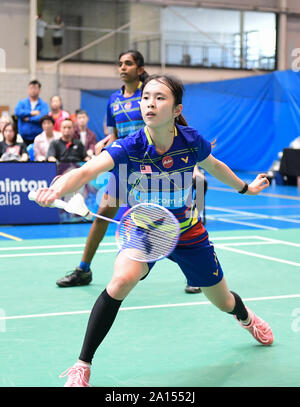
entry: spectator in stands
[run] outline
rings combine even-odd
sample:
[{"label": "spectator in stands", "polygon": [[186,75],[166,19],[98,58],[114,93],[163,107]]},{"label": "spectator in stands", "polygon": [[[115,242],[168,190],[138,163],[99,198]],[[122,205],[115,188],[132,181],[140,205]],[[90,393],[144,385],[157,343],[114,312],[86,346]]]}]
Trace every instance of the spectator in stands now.
[{"label": "spectator in stands", "polygon": [[48,25],[47,22],[44,21],[42,17],[42,13],[38,13],[37,17],[36,18],[36,25],[37,45],[37,57],[38,59],[41,57],[40,54],[43,48],[43,41],[45,33],[45,31]]},{"label": "spectator in stands", "polygon": [[80,140],[73,138],[74,130],[74,124],[70,118],[66,118],[61,124],[61,137],[57,140],[51,141],[47,155],[47,160],[51,162],[76,162],[87,161],[91,158],[87,154],[84,146]]},{"label": "spectator in stands", "polygon": [[76,113],[76,123],[74,129],[74,139],[80,139],[84,146],[85,146],[87,153],[88,156],[91,157],[95,154],[95,146],[97,142],[96,135],[92,130],[87,127],[87,125],[89,118],[87,112],[84,110],[77,110]]},{"label": "spectator in stands", "polygon": [[62,109],[62,100],[60,96],[56,95],[51,97],[50,102],[50,110],[49,115],[52,116],[55,122],[54,126],[54,130],[56,131],[60,131],[62,121],[66,118],[69,118],[70,116],[68,112]]},{"label": "spectator in stands", "polygon": [[46,159],[48,150],[51,142],[60,138],[61,137],[61,133],[54,130],[54,118],[48,115],[44,115],[41,120],[41,125],[44,131],[36,137],[34,141],[34,155],[35,161],[45,161]]},{"label": "spectator in stands", "polygon": [[[6,115],[2,115],[0,118],[0,142],[3,141],[4,137],[3,136],[3,132],[4,126],[8,123],[13,122],[12,118],[10,116]],[[20,134],[18,132],[17,137],[17,142],[19,143],[23,143],[23,140]]]},{"label": "spectator in stands", "polygon": [[21,143],[17,142],[17,129],[15,124],[11,122],[5,124],[3,130],[3,134],[4,140],[0,142],[0,161],[28,161],[29,157],[25,143]]},{"label": "spectator in stands", "polygon": [[29,81],[28,90],[28,97],[25,99],[19,101],[15,109],[15,114],[18,119],[18,129],[24,141],[27,146],[33,142],[36,136],[42,132],[42,128],[40,122],[42,117],[49,112],[49,108],[48,104],[39,97],[41,88],[40,82],[36,80]]},{"label": "spectator in stands", "polygon": [[64,29],[64,21],[63,23],[62,18],[60,15],[56,15],[54,22],[54,25],[52,35],[52,41],[55,51],[57,59],[61,57],[61,49],[63,41]]}]

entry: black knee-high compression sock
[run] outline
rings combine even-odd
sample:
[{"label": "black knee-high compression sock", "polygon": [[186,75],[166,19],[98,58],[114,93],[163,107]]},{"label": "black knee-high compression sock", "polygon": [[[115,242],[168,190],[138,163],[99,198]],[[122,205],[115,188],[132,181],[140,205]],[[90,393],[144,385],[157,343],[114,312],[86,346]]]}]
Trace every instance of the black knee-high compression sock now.
[{"label": "black knee-high compression sock", "polygon": [[234,309],[230,312],[227,313],[234,315],[239,319],[237,320],[246,320],[248,317],[248,312],[242,300],[239,295],[232,291],[231,292],[235,299],[235,305]]},{"label": "black knee-high compression sock", "polygon": [[86,362],[91,363],[93,357],[98,347],[110,329],[114,321],[120,307],[122,301],[114,299],[109,295],[105,289],[98,298],[94,305],[90,315],[84,340],[79,359]]}]

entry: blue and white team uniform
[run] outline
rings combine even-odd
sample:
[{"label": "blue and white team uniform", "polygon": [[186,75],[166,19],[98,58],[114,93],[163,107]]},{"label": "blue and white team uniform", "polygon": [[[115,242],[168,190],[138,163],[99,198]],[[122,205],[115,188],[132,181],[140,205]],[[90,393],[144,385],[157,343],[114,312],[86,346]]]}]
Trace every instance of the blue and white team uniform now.
[{"label": "blue and white team uniform", "polygon": [[107,107],[107,127],[116,127],[118,134],[118,138],[122,138],[126,137],[130,134],[133,133],[141,128],[145,125],[143,119],[141,115],[140,108],[141,94],[142,82],[140,82],[135,92],[132,96],[128,97],[124,97],[124,87],[117,91],[112,94],[109,99]]},{"label": "blue and white team uniform", "polygon": [[[207,141],[193,128],[186,126],[176,125],[173,144],[165,154],[158,154],[152,141],[149,133],[145,127],[124,139],[118,140],[106,147],[106,151],[110,154],[114,161],[114,172],[119,172],[120,181],[126,183],[128,205],[132,206],[140,202],[149,202],[159,204],[167,208],[175,215],[180,225],[180,235],[178,243],[175,249],[168,258],[176,262],[186,276],[188,285],[202,287],[215,285],[222,279],[223,273],[212,244],[208,238],[208,234],[203,224],[193,196],[194,191],[192,178],[195,165],[209,156],[211,152],[211,144]],[[148,263],[150,270],[155,263]]]},{"label": "blue and white team uniform", "polygon": [[[116,128],[118,134],[118,138],[122,139],[142,128],[145,126],[140,109],[140,104],[142,92],[142,82],[140,82],[134,94],[129,97],[124,97],[124,86],[119,90],[113,93],[110,97],[107,106],[107,126]],[[110,178],[105,192],[109,195],[119,198],[120,193],[118,188],[120,184],[119,182],[117,173],[113,171],[114,179]]]}]

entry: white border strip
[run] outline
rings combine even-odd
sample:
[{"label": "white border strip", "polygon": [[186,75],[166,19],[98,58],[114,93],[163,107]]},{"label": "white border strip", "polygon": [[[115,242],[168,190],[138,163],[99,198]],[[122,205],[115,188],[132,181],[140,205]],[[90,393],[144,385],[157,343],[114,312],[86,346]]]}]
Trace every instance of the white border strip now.
[{"label": "white border strip", "polygon": [[[137,310],[154,309],[167,308],[182,307],[191,306],[212,305],[210,301],[202,301],[200,302],[179,303],[175,304],[166,304],[154,305],[142,306],[124,307],[120,308],[120,311],[128,311]],[[10,316],[0,317],[0,320],[11,320],[33,318],[51,317],[58,316],[64,316],[73,315],[88,314],[92,311],[89,310],[81,310],[83,311],[78,311],[62,312],[52,313],[34,314],[24,315]],[[284,295],[263,297],[246,298],[242,300],[246,302],[257,301],[264,301],[275,300],[296,298],[300,298],[300,294],[292,294],[288,295]]]},{"label": "white border strip", "polygon": [[[4,254],[0,255],[0,258],[13,258],[26,257],[45,256],[50,256],[78,254],[82,254],[83,250],[79,251],[67,251],[49,252],[31,253],[11,254]],[[110,249],[106,250],[99,250],[95,253],[111,253],[118,252],[118,249]]]},{"label": "white border strip", "polygon": [[246,251],[229,247],[221,244],[218,244],[214,246],[216,247],[216,248],[233,252],[240,254],[247,255],[253,257],[261,258],[267,260],[294,266],[299,267],[300,267],[300,263],[294,262],[287,260],[277,258],[269,256],[259,254]]}]

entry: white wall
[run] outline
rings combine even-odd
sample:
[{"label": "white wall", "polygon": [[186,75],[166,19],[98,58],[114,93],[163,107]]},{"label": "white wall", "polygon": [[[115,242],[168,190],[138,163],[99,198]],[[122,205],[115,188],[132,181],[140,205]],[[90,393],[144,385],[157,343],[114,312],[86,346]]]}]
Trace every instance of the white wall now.
[{"label": "white wall", "polygon": [[28,39],[29,35],[29,22],[28,18],[29,14],[29,1],[25,0],[1,0],[0,5],[0,48],[4,49],[6,56],[6,68],[23,69],[28,69],[29,61]]}]

